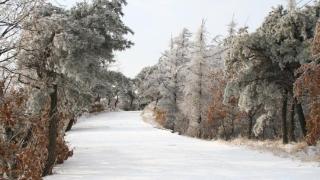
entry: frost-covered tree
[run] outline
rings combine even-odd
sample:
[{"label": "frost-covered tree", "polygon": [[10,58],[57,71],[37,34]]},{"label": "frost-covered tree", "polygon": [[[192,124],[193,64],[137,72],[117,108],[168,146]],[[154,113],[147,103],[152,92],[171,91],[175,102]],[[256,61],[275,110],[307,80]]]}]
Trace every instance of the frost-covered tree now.
[{"label": "frost-covered tree", "polygon": [[[63,79],[70,78],[89,87],[94,85],[97,74],[102,66],[108,62],[113,61],[113,52],[117,50],[123,50],[129,47],[132,43],[124,38],[124,35],[132,31],[122,23],[121,18],[123,14],[121,8],[125,1],[94,0],[90,4],[85,2],[76,4],[77,6],[67,11],[63,9],[55,7],[50,4],[45,4],[37,6],[36,12],[30,15],[27,22],[23,25],[29,27],[22,32],[22,36],[20,42],[20,47],[18,63],[22,73],[25,73],[34,78],[32,80],[21,77],[20,81],[39,89],[36,95],[38,97],[48,97],[51,99],[49,129],[49,133],[48,160],[43,173],[45,175],[51,172],[52,167],[55,161],[55,151],[57,131],[57,124],[59,120],[57,116],[57,108],[59,105],[59,88],[64,86]],[[33,101],[33,105],[39,105],[41,110],[44,106],[42,101]]]},{"label": "frost-covered tree", "polygon": [[133,81],[122,74],[123,73],[111,71],[109,73],[109,81],[112,88],[112,93],[113,97],[112,99],[113,103],[113,107],[111,108],[118,108],[126,110],[130,110],[134,109],[134,103],[136,96],[133,84]]},{"label": "frost-covered tree", "polygon": [[6,0],[0,2],[0,69],[11,73],[14,69],[12,64],[17,53],[18,44],[17,43],[22,26],[21,25],[34,10],[35,6],[36,6],[43,2],[39,0]]},{"label": "frost-covered tree", "polygon": [[[229,81],[228,82],[225,93],[225,102],[237,100],[241,111],[243,111],[247,113],[249,117],[249,131],[251,131],[253,127],[253,119],[256,114],[263,109],[263,112],[270,115],[263,115],[266,117],[276,114],[277,110],[276,105],[281,94],[277,86],[268,80],[280,76],[271,61],[267,59],[262,55],[255,51],[250,50],[247,46],[249,46],[251,42],[260,42],[260,39],[253,35],[250,35],[247,31],[243,31],[233,38],[229,46],[225,60]],[[256,129],[262,125],[257,123],[254,129]],[[256,135],[260,134],[262,131],[255,130]],[[275,73],[265,73],[272,69]]]},{"label": "frost-covered tree", "polygon": [[[227,70],[229,78],[229,81],[226,88],[225,99],[227,101],[234,99],[238,99],[238,103],[240,110],[246,112],[249,116],[249,132],[253,127],[253,132],[257,135],[263,132],[267,123],[266,122],[276,117],[278,109],[281,105],[278,104],[278,100],[283,98],[281,87],[277,82],[282,80],[285,77],[278,65],[258,50],[256,50],[258,43],[263,43],[263,38],[256,34],[251,35],[246,32],[244,33],[240,33],[232,42],[226,60]],[[256,126],[252,127],[252,122],[254,116],[257,116]]]},{"label": "frost-covered tree", "polygon": [[122,102],[123,102],[123,109],[134,111],[133,110],[139,110],[138,103],[137,87],[134,80],[132,79],[127,79],[129,80],[127,85],[126,90],[124,94]]},{"label": "frost-covered tree", "polygon": [[18,52],[19,46],[18,40],[22,29],[22,25],[28,17],[35,9],[35,7],[43,2],[42,0],[6,0],[0,2],[0,90],[0,105],[5,95],[6,90],[13,86],[17,80],[18,75],[23,75],[16,71],[16,65],[15,67],[16,57]]},{"label": "frost-covered tree", "polygon": [[[313,31],[318,14],[319,8],[318,5],[290,13],[281,6],[273,10],[265,20],[263,24],[255,33],[249,34],[247,33],[238,35],[232,42],[228,56],[226,60],[227,70],[231,79],[227,86],[226,96],[231,97],[238,93],[239,101],[239,105],[245,111],[249,112],[261,107],[267,116],[263,113],[263,117],[269,118],[260,118],[256,125],[257,129],[263,130],[261,123],[265,124],[265,119],[268,122],[276,117],[277,109],[281,109],[282,131],[284,144],[288,142],[288,128],[287,115],[289,102],[296,102],[293,97],[293,84],[297,78],[294,73],[301,65],[310,61],[309,51],[310,39],[313,35]],[[301,104],[299,103],[295,105],[303,133],[305,125]],[[294,124],[294,116],[291,116],[290,124]],[[277,105],[277,99],[282,99],[281,105]]]},{"label": "frost-covered tree", "polygon": [[158,76],[158,80],[161,84],[160,88],[161,100],[159,105],[162,111],[164,111],[166,116],[166,122],[165,127],[173,130],[175,125],[176,118],[178,111],[178,105],[183,97],[183,91],[185,80],[185,74],[183,74],[183,70],[185,70],[186,65],[190,60],[190,52],[191,44],[189,38],[191,37],[191,33],[187,29],[183,29],[179,36],[173,39],[172,40],[170,50],[166,51],[163,55],[158,64],[159,73]]},{"label": "frost-covered tree", "polygon": [[[299,123],[300,121],[301,132],[306,136],[305,124],[306,124],[303,111],[302,104],[293,99],[293,85],[298,77],[294,72],[303,64],[307,63],[311,61],[310,52],[310,43],[313,37],[315,27],[317,21],[319,17],[319,2],[314,5],[301,10],[297,10],[291,13],[288,13],[284,10],[277,12],[283,15],[279,17],[274,19],[275,26],[270,25],[273,23],[264,23],[263,30],[264,34],[268,40],[267,42],[266,53],[270,54],[273,62],[277,63],[280,67],[284,75],[282,86],[287,92],[288,100],[293,102],[293,106],[297,106],[293,110],[297,111]],[[287,118],[286,117],[286,109],[288,108],[283,107],[283,119]],[[290,122],[294,124],[294,116],[291,116]],[[285,123],[284,119],[282,123]]]},{"label": "frost-covered tree", "polygon": [[207,62],[209,58],[209,47],[207,43],[207,36],[205,26],[205,22],[203,21],[198,31],[195,36],[193,47],[191,51],[191,58],[190,62],[188,66],[188,71],[187,82],[184,89],[185,95],[184,110],[183,110],[185,114],[190,113],[189,120],[189,126],[187,132],[188,135],[193,136],[199,136],[199,125],[205,118],[204,112],[207,107],[205,103],[208,99],[207,95],[209,94],[209,84],[210,80],[208,79],[209,75],[209,70]]},{"label": "frost-covered tree", "polygon": [[288,2],[288,10],[292,12],[296,10],[296,6],[297,6],[296,0],[287,0]]},{"label": "frost-covered tree", "polygon": [[234,16],[228,26],[228,36],[231,37],[235,35],[236,35],[236,33],[237,29],[236,31],[237,24],[234,18]]},{"label": "frost-covered tree", "polygon": [[[190,41],[191,34],[186,28],[181,32],[179,36],[171,39],[170,49],[164,52],[156,65],[150,68],[146,68],[138,75],[137,79],[140,88],[138,88],[140,97],[148,95],[152,100],[156,102],[155,112],[161,114],[159,121],[167,128],[184,134],[189,128],[189,120],[195,117],[199,118],[195,112],[200,108],[193,103],[197,102],[201,103],[201,118],[206,120],[208,107],[211,97],[211,89],[213,85],[212,76],[212,72],[217,69],[221,70],[223,67],[223,63],[222,56],[224,48],[218,45],[208,45],[205,37],[204,23],[195,41],[195,42]],[[200,132],[198,132],[192,136],[198,136]],[[198,95],[201,90],[201,96]]]},{"label": "frost-covered tree", "polygon": [[136,76],[135,80],[138,87],[137,94],[138,94],[139,104],[140,108],[143,108],[152,102],[155,102],[155,108],[157,107],[159,99],[161,98],[160,90],[159,89],[160,83],[158,80],[159,73],[157,65],[149,67],[146,67]]}]

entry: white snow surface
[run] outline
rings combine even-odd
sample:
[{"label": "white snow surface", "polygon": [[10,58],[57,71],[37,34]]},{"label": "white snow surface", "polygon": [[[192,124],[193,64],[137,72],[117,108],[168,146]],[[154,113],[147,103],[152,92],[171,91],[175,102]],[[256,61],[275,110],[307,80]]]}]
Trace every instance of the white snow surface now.
[{"label": "white snow surface", "polygon": [[54,168],[54,175],[43,178],[46,180],[80,180],[84,179],[93,180],[124,180],[128,179],[137,180],[153,179],[166,180],[170,179],[174,180],[187,179],[203,180],[208,179],[241,179],[246,180],[255,179],[286,179],[290,180],[299,179],[312,180],[320,179],[320,168],[314,164],[300,162],[289,159],[277,157],[269,153],[263,153],[214,141],[206,141],[177,135],[165,130],[157,129],[141,120],[140,112],[109,112],[85,118],[81,118],[71,131],[67,135],[67,140],[74,149],[74,155],[63,164]]}]

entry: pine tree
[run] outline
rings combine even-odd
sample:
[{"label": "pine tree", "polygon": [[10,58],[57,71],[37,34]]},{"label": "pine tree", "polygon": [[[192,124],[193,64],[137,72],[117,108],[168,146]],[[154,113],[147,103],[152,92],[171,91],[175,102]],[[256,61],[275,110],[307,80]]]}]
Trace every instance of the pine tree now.
[{"label": "pine tree", "polygon": [[187,132],[188,135],[193,136],[200,136],[200,131],[199,127],[201,122],[204,120],[204,116],[203,112],[205,105],[203,102],[204,94],[205,94],[204,90],[207,84],[206,77],[208,76],[208,72],[205,64],[208,58],[208,54],[209,50],[207,43],[207,37],[205,26],[205,21],[202,21],[202,23],[196,35],[195,34],[195,39],[192,51],[191,59],[190,63],[188,67],[188,72],[189,74],[187,78],[187,83],[185,87],[185,93],[186,101],[184,102],[185,106],[185,112],[191,113],[189,121],[189,126]]},{"label": "pine tree", "polygon": [[190,43],[189,39],[191,34],[187,29],[183,29],[183,30],[179,36],[171,40],[170,50],[164,53],[158,65],[159,71],[159,80],[161,84],[160,92],[162,97],[160,101],[162,110],[166,113],[166,128],[174,130],[175,123],[178,110],[179,98],[181,100],[184,83],[184,77],[181,72],[186,65],[186,63],[190,61]]},{"label": "pine tree", "polygon": [[294,12],[296,10],[296,6],[297,6],[296,0],[288,0],[288,9],[290,12]]},{"label": "pine tree", "polygon": [[[43,97],[47,97],[51,100],[49,123],[49,132],[48,137],[49,141],[48,152],[48,159],[42,175],[46,175],[50,173],[56,160],[56,139],[58,135],[58,125],[59,121],[58,112],[58,108],[61,104],[60,100],[60,92],[64,88],[66,80],[71,79],[80,83],[88,88],[96,84],[97,75],[101,70],[102,66],[107,63],[113,61],[113,52],[116,50],[123,50],[131,46],[132,43],[123,37],[132,31],[121,22],[122,11],[121,9],[123,1],[94,0],[91,4],[85,2],[77,4],[77,6],[68,11],[45,3],[36,7],[36,12],[32,14],[24,25],[29,28],[22,30],[22,35],[20,41],[20,48],[18,59],[18,66],[36,81],[31,81],[27,79],[22,80],[32,87],[36,86],[38,90]],[[33,102],[33,104],[39,104],[41,108],[45,107],[40,105],[46,101]]]},{"label": "pine tree", "polygon": [[[276,116],[277,109],[282,109],[281,116],[282,121],[283,139],[284,143],[288,142],[288,134],[287,111],[289,102],[297,102],[293,96],[293,85],[297,77],[294,72],[303,64],[311,61],[309,50],[310,40],[313,36],[313,32],[317,19],[317,14],[318,4],[316,6],[293,12],[284,10],[282,6],[274,9],[265,20],[263,24],[255,33],[239,35],[231,44],[231,48],[226,59],[227,69],[230,79],[227,86],[226,97],[230,97],[235,96],[239,97],[239,106],[244,110],[248,112],[255,108],[262,106],[262,110],[271,118],[261,118],[267,120],[277,119]],[[305,133],[305,126],[304,115],[302,105],[298,102],[295,109],[298,115],[301,127],[301,131]],[[281,105],[274,101],[278,98],[282,99]],[[294,124],[294,119],[291,119],[291,124]],[[261,125],[256,124],[258,128]],[[295,134],[291,131],[290,134]],[[289,117],[294,118],[294,116]]]}]

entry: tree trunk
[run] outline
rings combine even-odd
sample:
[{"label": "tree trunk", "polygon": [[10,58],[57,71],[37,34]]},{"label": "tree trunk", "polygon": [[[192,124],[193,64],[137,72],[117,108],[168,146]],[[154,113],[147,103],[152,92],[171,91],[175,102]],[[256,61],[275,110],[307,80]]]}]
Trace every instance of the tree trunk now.
[{"label": "tree trunk", "polygon": [[223,132],[224,130],[224,136],[226,137],[224,137],[227,142],[228,140],[229,139],[227,134],[228,134],[226,129],[225,122],[223,121],[227,120],[225,118],[222,122]]},{"label": "tree trunk", "polygon": [[133,104],[134,100],[134,96],[131,96],[130,99],[130,110],[134,110]]},{"label": "tree trunk", "polygon": [[67,132],[71,130],[73,125],[75,121],[75,119],[73,116],[70,120],[66,129],[66,133]]},{"label": "tree trunk", "polygon": [[112,105],[111,104],[111,98],[108,98],[108,106]]},{"label": "tree trunk", "polygon": [[99,103],[101,100],[101,98],[99,94],[95,99],[96,100],[94,101]]},{"label": "tree trunk", "polygon": [[14,136],[14,132],[13,131],[10,127],[6,127],[5,130],[5,135],[6,139],[8,142],[11,141],[12,137]]},{"label": "tree trunk", "polygon": [[283,144],[287,144],[288,142],[288,138],[287,134],[288,136],[287,123],[287,106],[288,96],[288,92],[286,89],[285,92],[283,96],[283,100],[282,115],[282,132],[283,140]]},{"label": "tree trunk", "polygon": [[158,101],[159,103],[159,98],[157,96],[156,100],[155,105],[153,110],[155,111],[157,109]]},{"label": "tree trunk", "polygon": [[[301,128],[302,132],[304,137],[306,137],[307,131],[306,127],[306,123],[304,114],[301,103],[296,103],[296,109],[297,113]],[[296,99],[295,101],[297,101]]]},{"label": "tree trunk", "polygon": [[4,90],[5,86],[4,81],[0,81],[0,104],[2,99],[3,99],[4,95]]},{"label": "tree trunk", "polygon": [[234,118],[232,118],[231,121],[231,133],[230,138],[233,138],[235,135],[234,131],[235,132]]},{"label": "tree trunk", "polygon": [[294,119],[295,113],[295,104],[296,104],[294,100],[291,106],[290,119],[290,126],[289,131],[290,131],[289,133],[290,141],[296,142],[295,133],[295,117]]},{"label": "tree trunk", "polygon": [[277,130],[277,126],[275,122],[275,120],[276,119],[272,118],[272,124],[273,126],[272,127],[274,134],[275,137],[279,137],[278,131]]},{"label": "tree trunk", "polygon": [[56,147],[58,132],[58,124],[57,107],[57,103],[58,99],[57,94],[57,85],[52,86],[54,90],[55,91],[50,94],[50,98],[51,102],[49,116],[49,122],[48,137],[49,143],[47,148],[48,152],[48,156],[42,175],[44,176],[52,173],[52,169],[55,163],[56,159]]},{"label": "tree trunk", "polygon": [[198,110],[199,112],[198,123],[199,125],[202,121],[202,106],[201,102],[202,96],[202,84],[201,79],[202,81],[202,74],[200,77],[199,93],[199,98],[198,96],[199,100],[199,105]]},{"label": "tree trunk", "polygon": [[253,115],[249,114],[248,118],[249,117],[248,135],[248,139],[251,139],[252,137],[253,122]]},{"label": "tree trunk", "polygon": [[263,128],[262,133],[262,138],[263,142],[266,138],[265,139],[266,135],[265,134],[266,130],[267,129]]},{"label": "tree trunk", "polygon": [[118,94],[116,97],[116,100],[114,104],[115,109],[116,109],[118,104],[119,98]]},{"label": "tree trunk", "polygon": [[32,128],[29,128],[27,133],[26,138],[25,136],[22,142],[22,148],[28,147],[26,146],[28,145],[30,138],[31,140],[32,134]]}]

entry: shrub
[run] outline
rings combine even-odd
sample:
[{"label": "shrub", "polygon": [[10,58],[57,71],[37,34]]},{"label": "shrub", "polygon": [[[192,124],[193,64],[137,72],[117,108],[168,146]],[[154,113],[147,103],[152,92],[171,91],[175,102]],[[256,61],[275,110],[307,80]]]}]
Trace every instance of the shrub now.
[{"label": "shrub", "polygon": [[158,109],[156,109],[155,112],[155,119],[157,123],[163,127],[165,126],[166,122],[166,112]]}]

